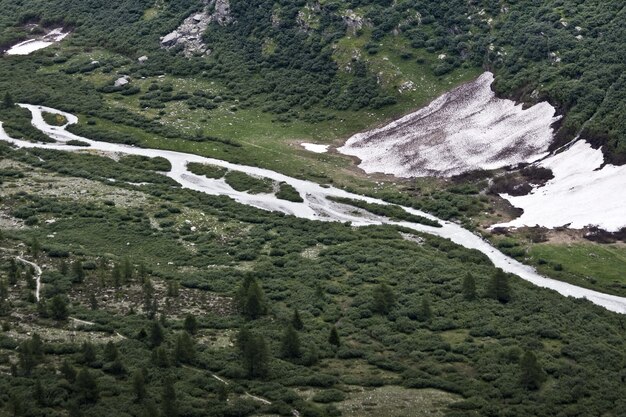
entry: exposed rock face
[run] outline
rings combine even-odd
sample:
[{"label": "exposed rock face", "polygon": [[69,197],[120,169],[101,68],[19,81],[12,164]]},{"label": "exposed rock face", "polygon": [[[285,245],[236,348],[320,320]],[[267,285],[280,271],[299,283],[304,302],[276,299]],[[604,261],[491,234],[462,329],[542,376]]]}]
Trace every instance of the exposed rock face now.
[{"label": "exposed rock face", "polygon": [[230,12],[230,5],[229,0],[205,0],[206,5],[203,11],[187,17],[179,27],[174,31],[161,38],[161,46],[167,49],[182,46],[184,55],[188,57],[207,54],[211,52],[203,42],[202,37],[210,23],[216,23],[220,25],[226,25],[234,21]]},{"label": "exposed rock face", "polygon": [[364,25],[367,25],[367,20],[362,17],[358,15],[352,10],[347,10],[342,17],[344,22],[348,28],[348,32],[355,33],[359,30],[363,28]]},{"label": "exposed rock face", "polygon": [[129,77],[125,76],[119,78],[114,82],[115,87],[121,87],[126,85],[130,83],[130,81]]}]

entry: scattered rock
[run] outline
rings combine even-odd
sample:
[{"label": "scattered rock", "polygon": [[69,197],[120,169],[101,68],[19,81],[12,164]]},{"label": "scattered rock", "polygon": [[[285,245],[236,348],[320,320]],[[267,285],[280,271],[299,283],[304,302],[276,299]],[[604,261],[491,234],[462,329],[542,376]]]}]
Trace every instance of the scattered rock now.
[{"label": "scattered rock", "polygon": [[148,61],[149,58],[148,57],[144,55],[145,56],[142,56],[138,58],[138,62],[141,64],[143,64]]},{"label": "scattered rock", "polygon": [[114,82],[115,87],[122,87],[130,83],[130,80],[128,76],[124,76],[119,78]]},{"label": "scattered rock", "polygon": [[194,14],[185,19],[181,25],[174,31],[161,38],[161,46],[167,49],[178,47],[183,47],[183,53],[187,58],[196,55],[207,55],[211,52],[201,39],[203,34],[211,23],[216,23],[220,25],[225,25],[234,21],[230,12],[230,5],[229,0],[211,0],[205,2],[206,6],[202,12]]}]

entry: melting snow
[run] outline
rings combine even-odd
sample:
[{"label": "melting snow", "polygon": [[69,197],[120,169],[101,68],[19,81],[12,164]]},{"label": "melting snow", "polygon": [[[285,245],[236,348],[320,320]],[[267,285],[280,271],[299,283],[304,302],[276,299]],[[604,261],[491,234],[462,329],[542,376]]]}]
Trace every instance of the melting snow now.
[{"label": "melting snow", "polygon": [[597,226],[608,231],[616,231],[626,226],[626,165],[620,166],[606,165],[600,169],[604,161],[601,150],[596,150],[583,140],[576,142],[567,150],[546,159],[540,165],[553,170],[554,178],[541,187],[534,190],[528,195],[515,197],[505,194],[501,195],[512,203],[511,204],[524,210],[522,216],[508,223],[492,226],[495,227],[516,227],[537,225],[550,228],[566,225],[571,228],[579,229],[589,225]]},{"label": "melting snow", "polygon": [[28,55],[31,53],[49,46],[64,39],[69,33],[64,33],[62,28],[58,28],[53,30],[41,38],[28,40],[15,45],[6,51],[6,55]]},{"label": "melting snow", "polygon": [[301,146],[305,148],[307,150],[311,152],[318,153],[325,153],[328,151],[329,145],[325,145],[309,143],[301,143]]},{"label": "melting snow", "polygon": [[[555,290],[564,295],[587,299],[612,311],[626,314],[626,298],[601,293],[541,276],[530,266],[524,265],[500,252],[479,236],[455,223],[439,220],[442,227],[438,228],[410,222],[397,222],[375,215],[359,216],[354,214],[354,207],[340,204],[327,200],[328,196],[353,198],[372,203],[387,204],[383,201],[338,189],[331,186],[327,188],[315,183],[286,176],[277,172],[261,168],[235,164],[220,160],[172,151],[133,147],[125,145],[95,141],[75,135],[65,130],[65,126],[56,129],[43,121],[42,110],[64,115],[70,123],[76,123],[78,119],[73,115],[56,110],[39,106],[20,104],[21,107],[29,109],[33,115],[32,124],[37,128],[56,140],[63,142],[75,139],[89,143],[93,149],[115,154],[129,154],[153,157],[160,156],[169,160],[172,166],[171,172],[165,173],[184,187],[212,195],[226,195],[241,203],[267,210],[277,211],[312,220],[350,222],[354,226],[373,225],[385,223],[398,225],[449,239],[456,243],[482,252],[492,261],[494,265],[517,275],[533,284]],[[255,195],[237,191],[231,188],[223,180],[215,180],[193,174],[186,169],[189,162],[207,163],[257,176],[268,178],[276,182],[287,182],[297,190],[305,201],[300,203],[280,200],[271,194]],[[36,148],[80,151],[84,148],[56,143],[37,144],[10,138],[0,125],[0,139],[23,148]],[[433,216],[415,209],[404,207],[408,213],[424,216],[434,220],[438,220]]]},{"label": "melting snow", "polygon": [[493,80],[493,73],[487,72],[474,81],[463,85],[443,95],[422,109],[381,128],[354,135],[337,151],[360,158],[360,168],[369,173],[380,172],[403,177],[428,176],[450,176],[477,169],[493,169],[522,162],[532,162],[544,157],[552,139],[552,125],[559,117],[555,116],[555,110],[548,102],[542,102],[524,110],[521,105],[509,100],[496,98],[490,87]]}]

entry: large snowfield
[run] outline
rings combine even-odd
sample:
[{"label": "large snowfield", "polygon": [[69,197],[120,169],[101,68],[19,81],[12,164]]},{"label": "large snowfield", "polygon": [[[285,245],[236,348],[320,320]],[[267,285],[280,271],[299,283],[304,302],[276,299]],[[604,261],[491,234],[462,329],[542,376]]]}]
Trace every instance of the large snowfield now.
[{"label": "large snowfield", "polygon": [[554,178],[541,187],[535,189],[528,195],[518,197],[502,194],[512,205],[525,210],[521,216],[510,222],[493,226],[498,227],[543,226],[549,228],[564,226],[576,229],[580,229],[590,225],[597,226],[608,231],[616,231],[626,226],[626,166],[603,165],[604,160],[601,150],[593,148],[583,140],[578,140],[566,150],[543,160],[539,165],[553,170]]},{"label": "large snowfield", "polygon": [[521,105],[509,100],[496,98],[491,88],[493,74],[487,71],[474,81],[465,84],[441,96],[425,107],[381,128],[354,135],[338,151],[344,154],[358,157],[361,161],[359,167],[368,173],[380,172],[402,177],[431,176],[450,176],[477,169],[493,169],[524,162],[532,162],[544,156],[552,140],[552,125],[558,118],[555,114],[555,109],[544,101],[524,110]]}]

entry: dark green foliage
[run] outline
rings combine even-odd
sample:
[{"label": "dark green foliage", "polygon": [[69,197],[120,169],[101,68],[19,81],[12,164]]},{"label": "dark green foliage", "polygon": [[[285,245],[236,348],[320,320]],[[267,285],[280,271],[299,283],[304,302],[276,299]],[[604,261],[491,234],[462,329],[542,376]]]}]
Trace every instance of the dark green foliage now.
[{"label": "dark green foliage", "polygon": [[264,337],[259,334],[250,332],[246,329],[241,329],[237,338],[237,344],[239,348],[242,361],[243,368],[247,376],[251,378],[263,378],[268,377],[270,356],[268,347]]},{"label": "dark green foliage", "polygon": [[165,337],[163,328],[159,322],[154,319],[151,324],[149,338],[149,342],[151,347],[156,347],[160,346],[163,341]]},{"label": "dark green foliage", "polygon": [[268,308],[264,293],[258,281],[251,276],[247,276],[244,280],[237,293],[237,300],[241,311],[244,316],[250,320],[254,320],[267,313]]},{"label": "dark green foliage", "polygon": [[286,183],[280,183],[279,190],[276,194],[276,198],[294,202],[302,202],[304,201],[296,189],[292,186]]},{"label": "dark green foliage", "polygon": [[173,362],[177,364],[182,364],[184,363],[189,364],[193,363],[196,355],[195,350],[194,342],[188,332],[182,332],[177,335],[174,349],[173,354]]},{"label": "dark green foliage", "polygon": [[143,370],[138,370],[133,373],[132,380],[133,391],[135,396],[135,401],[139,402],[143,401],[147,394],[146,387],[144,372]]},{"label": "dark green foliage", "polygon": [[168,378],[165,382],[161,398],[161,415],[164,417],[178,417],[178,408],[176,392],[174,385],[172,380]]},{"label": "dark green foliage", "polygon": [[196,319],[194,315],[188,314],[185,318],[184,323],[184,327],[185,331],[192,335],[195,335],[198,329],[198,324]]},{"label": "dark green foliage", "polygon": [[270,193],[273,189],[272,183],[269,179],[256,178],[242,172],[236,171],[229,171],[224,177],[227,184],[235,190],[248,192],[252,194],[265,193]]},{"label": "dark green foliage", "polygon": [[487,291],[487,296],[491,298],[495,299],[502,303],[506,303],[510,301],[511,297],[511,293],[508,281],[508,278],[506,273],[500,269],[497,269],[493,275],[489,283]]},{"label": "dark green foliage", "polygon": [[387,217],[392,220],[413,222],[435,227],[441,227],[440,223],[434,220],[429,219],[423,216],[411,214],[406,211],[402,207],[394,205],[386,205],[374,203],[370,203],[360,200],[337,197],[327,197],[328,199],[336,202],[353,206],[366,210],[374,214]]},{"label": "dark green foliage", "polygon": [[329,335],[328,339],[328,343],[329,343],[334,346],[339,347],[341,344],[340,338],[336,327],[332,325]]},{"label": "dark green foliage", "polygon": [[390,287],[385,283],[381,283],[374,288],[373,293],[373,311],[379,314],[384,315],[388,314],[394,306],[396,297],[391,287]]},{"label": "dark green foliage", "polygon": [[476,300],[476,285],[474,276],[468,272],[464,277],[462,287],[462,291],[464,299],[468,301]]},{"label": "dark green foliage", "polygon": [[294,309],[293,317],[292,317],[291,321],[291,325],[294,329],[299,331],[304,329],[304,324],[300,316],[298,309]]},{"label": "dark green foliage", "polygon": [[197,175],[202,175],[208,178],[213,179],[218,179],[223,178],[226,173],[227,169],[223,168],[213,165],[197,163],[188,163],[187,167],[189,171]]},{"label": "dark green foliage", "polygon": [[50,314],[53,319],[61,321],[66,320],[69,314],[67,305],[67,301],[65,297],[60,295],[55,295],[51,300],[49,304]]},{"label": "dark green foliage", "polygon": [[292,325],[288,325],[285,330],[282,337],[281,344],[281,354],[283,358],[292,359],[299,358],[302,354],[300,343],[300,340],[298,334]]},{"label": "dark green foliage", "polygon": [[82,403],[94,403],[98,400],[99,396],[99,391],[96,379],[92,373],[84,367],[78,373],[76,377],[75,386],[76,392],[78,397],[78,401]]},{"label": "dark green foliage", "polygon": [[520,361],[521,377],[520,377],[522,385],[528,389],[535,390],[540,388],[542,384],[547,378],[546,374],[538,363],[537,358],[533,352],[526,351],[523,355]]}]

